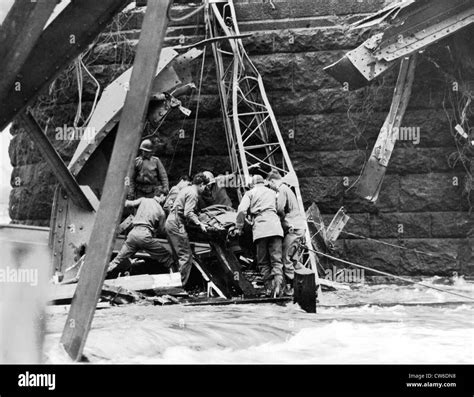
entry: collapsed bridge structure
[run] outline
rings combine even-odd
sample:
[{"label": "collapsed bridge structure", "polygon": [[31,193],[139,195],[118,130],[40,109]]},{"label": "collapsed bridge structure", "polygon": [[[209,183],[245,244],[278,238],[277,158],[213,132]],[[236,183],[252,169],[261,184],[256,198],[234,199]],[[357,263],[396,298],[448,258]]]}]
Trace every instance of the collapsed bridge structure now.
[{"label": "collapsed bridge structure", "polygon": [[[125,198],[127,174],[138,147],[149,102],[155,96],[158,113],[164,116],[171,107],[180,108],[179,89],[185,90],[191,82],[188,65],[203,54],[196,48],[161,48],[169,19],[171,1],[149,1],[139,41],[133,69],[127,70],[105,90],[88,124],[97,132],[92,142],[82,141],[68,166],[61,160],[27,106],[32,104],[38,93],[45,89],[65,66],[86,49],[96,35],[128,2],[100,2],[83,1],[74,1],[43,30],[44,25],[53,11],[55,2],[41,1],[24,8],[19,14],[12,12],[8,17],[20,19],[27,15],[35,22],[32,34],[16,32],[25,42],[19,44],[23,54],[9,58],[6,88],[2,88],[0,119],[4,128],[15,116],[19,116],[62,185],[55,194],[50,236],[55,271],[63,271],[77,263],[86,255],[62,340],[69,354],[76,359],[80,359],[105,276],[104,272],[116,243],[115,235],[121,219],[121,209]],[[208,1],[196,9],[204,14],[206,35],[204,40],[209,40],[215,60],[218,86],[231,167],[242,181],[248,179],[250,165],[261,162],[267,170],[276,169],[284,174],[297,194],[302,212],[304,208],[298,181],[283,138],[263,85],[263,79],[245,52],[232,1]],[[233,258],[214,245],[220,259],[231,268],[238,265]],[[307,250],[307,263],[317,277],[317,259],[313,251]],[[214,290],[225,296],[222,290],[203,268],[203,275]],[[403,62],[399,85],[404,85],[410,70],[410,66]],[[22,90],[15,91],[15,78],[22,75]],[[312,249],[311,236],[307,233],[306,244]],[[53,50],[49,44],[53,38],[58,44]],[[173,91],[173,95],[163,98],[159,94]],[[196,246],[197,250],[208,251],[206,246]],[[403,95],[398,95],[394,102],[402,101]],[[391,114],[405,105],[399,103]],[[240,285],[242,291],[249,285]],[[101,102],[108,105],[101,109]],[[19,1],[14,4],[20,10]],[[70,43],[72,31],[74,43]],[[341,223],[333,226],[338,229]]]}]

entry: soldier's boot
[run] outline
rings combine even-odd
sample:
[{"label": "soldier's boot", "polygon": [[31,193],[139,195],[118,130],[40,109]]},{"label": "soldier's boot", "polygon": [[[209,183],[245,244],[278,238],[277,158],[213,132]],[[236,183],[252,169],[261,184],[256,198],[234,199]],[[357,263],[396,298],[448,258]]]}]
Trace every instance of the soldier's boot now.
[{"label": "soldier's boot", "polygon": [[269,279],[264,282],[264,289],[263,287],[262,295],[265,297],[271,297],[272,295],[273,290],[272,287],[272,281],[273,280]]},{"label": "soldier's boot", "polygon": [[278,297],[282,296],[284,289],[283,277],[278,275],[276,275],[273,277],[272,284],[272,296],[274,297]]}]

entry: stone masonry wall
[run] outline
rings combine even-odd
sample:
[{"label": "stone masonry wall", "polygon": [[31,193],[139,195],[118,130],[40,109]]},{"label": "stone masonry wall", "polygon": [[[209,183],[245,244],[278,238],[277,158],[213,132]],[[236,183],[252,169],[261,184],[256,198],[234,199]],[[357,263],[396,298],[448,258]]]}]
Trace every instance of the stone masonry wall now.
[{"label": "stone masonry wall", "polygon": [[[397,142],[378,201],[375,206],[355,197],[352,187],[371,151],[390,106],[397,70],[393,70],[369,87],[348,93],[322,69],[365,40],[374,31],[349,29],[347,24],[383,7],[385,2],[381,0],[362,1],[350,0],[315,1],[307,0],[273,1],[274,9],[269,1],[236,1],[241,30],[253,34],[245,42],[246,48],[263,77],[269,97],[299,177],[305,204],[316,202],[328,223],[336,211],[343,205],[352,218],[345,231],[379,240],[386,244],[343,234],[338,243],[339,254],[353,261],[398,274],[429,275],[474,274],[472,217],[469,212],[473,204],[467,181],[473,153],[467,153],[452,129],[456,114],[452,105],[459,99],[459,92],[453,91],[450,77],[462,70],[464,79],[461,87],[473,87],[474,55],[466,51],[472,31],[443,41],[420,55],[413,92],[403,125],[420,128],[421,139],[418,145],[408,142]],[[10,133],[14,134],[9,151],[13,166],[10,214],[15,223],[48,225],[55,179],[20,125],[14,124]],[[211,51],[208,51],[203,83],[197,134],[194,170],[208,169],[217,172],[230,170]],[[103,88],[131,64],[144,10],[138,9],[120,15],[84,60]],[[188,172],[194,118],[183,120],[183,115],[174,113],[164,124],[158,137],[162,144],[159,152],[173,180]],[[55,125],[72,124],[77,108],[77,87],[72,66],[50,89],[51,95],[40,98],[35,112],[53,139]],[[201,39],[200,18],[195,18],[183,26],[170,26],[166,42],[172,45],[180,41],[188,44]],[[95,85],[85,75],[82,109],[85,116],[89,112],[95,92]],[[55,142],[55,146],[67,162],[71,157],[78,142]],[[197,99],[195,94],[182,102],[194,111]],[[185,129],[185,139],[179,139],[179,129]],[[427,256],[411,249],[436,253]],[[472,123],[472,107],[466,112]],[[402,245],[409,249],[396,248],[387,244]],[[197,81],[199,62],[194,72]],[[289,138],[290,130],[294,131],[294,139]]]}]

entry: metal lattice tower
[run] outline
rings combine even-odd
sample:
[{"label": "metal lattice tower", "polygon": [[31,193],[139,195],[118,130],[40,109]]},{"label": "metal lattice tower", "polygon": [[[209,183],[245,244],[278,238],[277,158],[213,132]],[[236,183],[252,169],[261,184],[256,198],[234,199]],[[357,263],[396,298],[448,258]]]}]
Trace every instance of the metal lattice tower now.
[{"label": "metal lattice tower", "polygon": [[[284,176],[285,181],[294,188],[302,214],[306,219],[299,183],[274,114],[267,97],[262,78],[246,52],[241,39],[233,39],[232,36],[240,35],[234,7],[232,0],[206,0],[205,16],[206,28],[211,39],[224,36],[229,37],[227,41],[216,40],[212,45],[216,66],[217,78],[230,161],[232,170],[238,176],[239,188],[239,198],[243,195],[245,187],[250,178],[249,167],[260,162],[261,169],[267,171],[276,170]],[[307,263],[315,273],[317,278],[317,259],[313,252],[309,251]],[[311,237],[307,228],[306,237],[306,245],[312,250]]]}]

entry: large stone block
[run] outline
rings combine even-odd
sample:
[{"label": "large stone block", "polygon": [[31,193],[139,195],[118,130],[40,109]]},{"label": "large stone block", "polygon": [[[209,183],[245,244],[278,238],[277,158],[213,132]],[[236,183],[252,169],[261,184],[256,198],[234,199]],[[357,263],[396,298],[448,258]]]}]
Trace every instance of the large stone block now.
[{"label": "large stone block", "polygon": [[284,91],[294,89],[293,83],[294,77],[294,59],[292,55],[288,54],[274,54],[272,55],[267,55],[253,56],[252,61],[261,75],[264,82],[265,89],[268,91],[275,91],[279,90]]},{"label": "large stone block", "polygon": [[299,175],[306,177],[323,176],[340,176],[344,177],[354,175],[358,175],[364,164],[366,155],[365,152],[352,150],[354,151],[316,152],[292,152],[292,159],[294,167],[297,169]]},{"label": "large stone block", "polygon": [[[389,273],[397,275],[452,276],[454,272],[460,273],[463,270],[462,263],[457,260],[458,255],[464,244],[463,239],[409,239],[405,240],[387,239],[380,240],[391,245],[381,244],[380,242],[369,240],[344,240],[344,252],[349,261]],[[399,248],[392,245],[398,245],[409,249]],[[367,271],[366,271],[366,275],[376,275]]]},{"label": "large stone block", "polygon": [[342,190],[343,192],[342,179],[339,177],[313,177],[309,178],[300,178],[300,185],[305,206],[309,206],[312,202],[316,202],[322,213],[335,213],[343,205],[342,198]]},{"label": "large stone block", "polygon": [[474,226],[474,221],[468,212],[430,212],[431,220],[431,232],[433,237],[439,238],[444,237],[459,238],[463,238],[467,237],[469,232]]},{"label": "large stone block", "polygon": [[344,51],[336,50],[332,51],[308,52],[295,54],[294,61],[294,69],[293,86],[295,90],[298,90],[311,88],[315,89],[330,88],[340,88],[340,84],[330,76],[323,70],[324,67],[340,59],[344,55]]},{"label": "large stone block", "polygon": [[370,214],[370,223],[371,237],[378,238],[427,238],[431,237],[431,221],[430,214],[426,213],[384,213]]},{"label": "large stone block", "polygon": [[48,220],[50,216],[55,186],[53,185],[29,184],[28,186],[16,187],[11,190],[10,199],[9,215],[12,220]]},{"label": "large stone block", "polygon": [[378,199],[375,204],[360,197],[355,194],[355,183],[357,179],[356,177],[349,178],[348,187],[346,187],[344,195],[343,202],[349,213],[356,212],[366,212],[370,213],[387,212],[398,212],[399,208],[400,184],[400,177],[397,175],[386,175],[382,183],[382,184]]},{"label": "large stone block", "polygon": [[[381,244],[375,241],[360,239],[343,239],[343,251],[345,259],[346,259],[357,264],[394,274],[404,274],[400,271],[401,265],[401,259],[399,249],[388,245]],[[377,275],[366,270],[365,276]]]},{"label": "large stone block", "polygon": [[[404,212],[423,211],[457,211],[461,209],[462,183],[462,175],[450,174],[431,173],[431,174],[408,175],[401,177],[400,204],[400,210]],[[458,178],[458,186],[453,182],[453,178]]]},{"label": "large stone block", "polygon": [[30,164],[18,166],[13,169],[11,177],[11,187],[23,187],[33,185],[54,185],[57,181],[55,176],[48,164],[43,162],[41,162],[34,164]]},{"label": "large stone block", "polygon": [[461,261],[461,252],[465,244],[465,239],[407,239],[404,244],[409,250],[402,250],[402,265],[401,269],[409,274],[417,275],[442,276],[451,276],[455,273],[461,273],[464,265],[466,264]]}]

